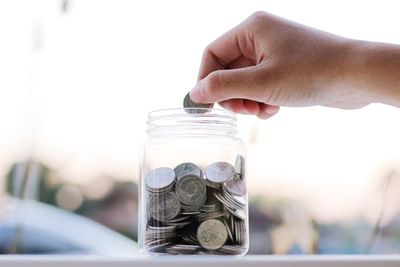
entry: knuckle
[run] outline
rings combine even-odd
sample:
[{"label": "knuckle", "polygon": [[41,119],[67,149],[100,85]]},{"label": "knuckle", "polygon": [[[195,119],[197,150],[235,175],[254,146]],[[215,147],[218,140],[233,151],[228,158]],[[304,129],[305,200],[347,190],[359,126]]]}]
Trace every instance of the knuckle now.
[{"label": "knuckle", "polygon": [[268,15],[268,13],[264,11],[257,11],[253,13],[249,18],[251,23],[258,25],[258,23],[259,23],[265,20]]},{"label": "knuckle", "polygon": [[260,10],[256,11],[250,16],[253,18],[261,18],[266,16],[267,12]]},{"label": "knuckle", "polygon": [[208,93],[214,96],[218,96],[218,95],[221,90],[221,85],[222,87],[221,80],[221,72],[220,70],[216,70],[208,75],[206,83],[206,89]]},{"label": "knuckle", "polygon": [[256,11],[248,18],[247,25],[248,30],[251,36],[253,36],[257,35],[265,30],[265,25],[269,19],[269,15],[267,12],[261,11]]},{"label": "knuckle", "polygon": [[204,49],[203,54],[203,58],[211,54],[211,44],[210,44]]}]

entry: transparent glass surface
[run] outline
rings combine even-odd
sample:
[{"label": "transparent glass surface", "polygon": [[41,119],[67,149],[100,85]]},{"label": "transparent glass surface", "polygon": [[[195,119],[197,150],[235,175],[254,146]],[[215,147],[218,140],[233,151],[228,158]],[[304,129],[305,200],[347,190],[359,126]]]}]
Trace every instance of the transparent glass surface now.
[{"label": "transparent glass surface", "polygon": [[[242,140],[236,138],[236,118],[231,112],[219,110],[195,110],[174,109],[154,112],[149,114],[148,129],[148,138],[144,145],[141,168],[140,186],[139,237],[139,245],[144,252],[155,254],[187,254],[244,255],[248,249],[248,200],[246,186],[245,167],[246,151]],[[234,169],[234,175],[229,171]]]}]

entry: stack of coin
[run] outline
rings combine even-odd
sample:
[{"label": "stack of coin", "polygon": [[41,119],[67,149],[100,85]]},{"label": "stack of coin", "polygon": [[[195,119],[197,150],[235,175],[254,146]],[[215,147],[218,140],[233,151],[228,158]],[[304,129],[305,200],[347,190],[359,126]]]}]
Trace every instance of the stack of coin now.
[{"label": "stack of coin", "polygon": [[174,187],[175,181],[175,173],[172,169],[163,167],[155,169],[149,172],[146,177],[145,182],[146,189],[150,192],[155,193],[160,193],[170,191]]},{"label": "stack of coin", "polygon": [[168,254],[195,254],[240,255],[246,252],[248,231],[247,226],[247,192],[245,180],[245,166],[244,157],[238,155],[234,166],[227,162],[216,162],[209,165],[203,170],[194,163],[187,162],[180,164],[173,169],[165,167],[158,168],[149,172],[145,178],[144,182],[146,190],[147,224],[145,231],[145,244],[148,251],[153,253]]}]

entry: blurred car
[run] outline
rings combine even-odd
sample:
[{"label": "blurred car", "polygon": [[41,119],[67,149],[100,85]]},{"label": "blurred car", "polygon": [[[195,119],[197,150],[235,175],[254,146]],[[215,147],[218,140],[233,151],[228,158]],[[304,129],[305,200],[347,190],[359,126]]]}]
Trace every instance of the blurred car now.
[{"label": "blurred car", "polygon": [[72,213],[59,208],[31,200],[22,200],[14,198],[9,198],[1,203],[0,218],[0,254],[88,254],[110,256],[131,256],[136,254],[138,250],[137,243],[106,227],[86,218]]}]

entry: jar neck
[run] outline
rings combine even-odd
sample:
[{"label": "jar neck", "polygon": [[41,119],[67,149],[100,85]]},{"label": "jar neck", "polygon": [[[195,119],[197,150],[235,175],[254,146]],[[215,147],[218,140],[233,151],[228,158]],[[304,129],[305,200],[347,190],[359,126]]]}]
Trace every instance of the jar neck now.
[{"label": "jar neck", "polygon": [[151,137],[165,137],[188,136],[206,136],[211,135],[215,136],[236,137],[237,133],[237,120],[235,114],[226,110],[216,109],[194,108],[187,109],[181,108],[175,109],[168,109],[153,111],[148,114],[147,129],[147,134]]}]

